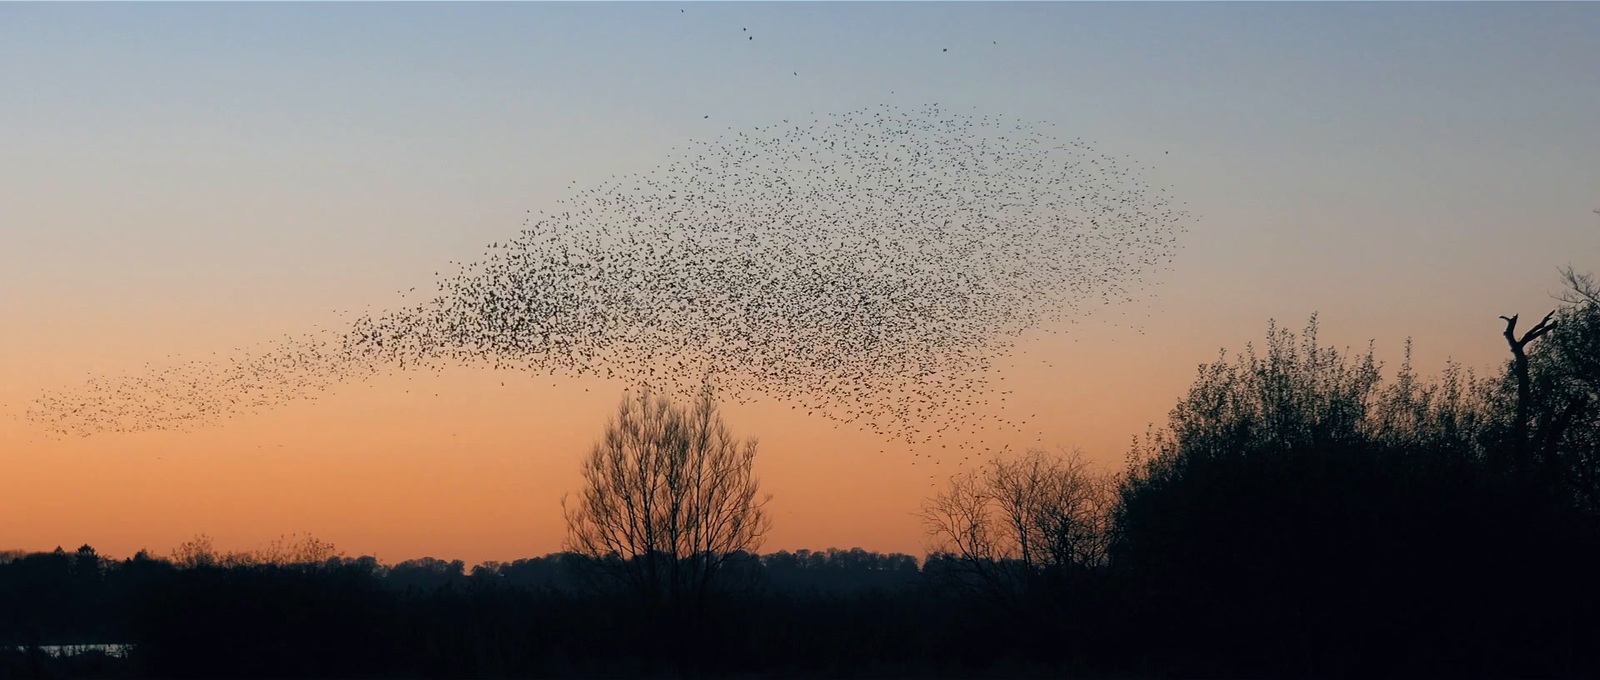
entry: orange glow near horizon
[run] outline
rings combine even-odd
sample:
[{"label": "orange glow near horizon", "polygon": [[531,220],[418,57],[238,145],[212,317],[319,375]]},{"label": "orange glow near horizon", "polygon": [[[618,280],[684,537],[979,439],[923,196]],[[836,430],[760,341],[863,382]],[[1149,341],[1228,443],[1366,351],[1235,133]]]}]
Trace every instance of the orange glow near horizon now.
[{"label": "orange glow near horizon", "polygon": [[[10,452],[0,487],[8,520],[3,549],[46,550],[89,543],[105,555],[125,557],[143,548],[160,555],[199,533],[209,534],[222,551],[257,549],[283,534],[310,533],[350,555],[373,555],[388,563],[428,556],[474,563],[539,556],[562,549],[561,496],[580,489],[579,464],[615,408],[624,384],[596,378],[555,378],[475,367],[438,372],[404,371],[337,386],[321,396],[189,431],[45,438],[21,420],[0,421],[6,440],[24,443]],[[722,407],[735,434],[761,440],[757,464],[775,525],[762,551],[858,547],[923,556],[927,548],[916,510],[953,473],[982,461],[954,451],[959,440],[1018,450],[1031,446],[1081,448],[1104,470],[1121,469],[1131,437],[1158,423],[1192,378],[1195,364],[1214,358],[1228,332],[1249,332],[1248,342],[1265,329],[1156,320],[1145,335],[1108,324],[1090,324],[1079,333],[1026,337],[1013,357],[998,361],[995,390],[1015,390],[999,418],[1036,417],[1020,433],[983,430],[914,446],[816,416],[807,417],[775,399]],[[4,400],[15,405],[35,395],[13,389]],[[1182,325],[1191,343],[1173,345]]]},{"label": "orange glow near horizon", "polygon": [[[13,420],[7,437],[32,441],[10,458],[0,488],[11,516],[28,518],[7,528],[8,548],[38,550],[89,543],[104,554],[123,557],[143,548],[162,555],[200,532],[212,536],[220,550],[252,550],[283,534],[311,533],[351,555],[372,554],[387,562],[427,556],[476,562],[537,556],[560,550],[564,531],[559,498],[580,488],[578,465],[621,397],[622,383],[600,379],[554,378],[464,367],[439,373],[407,371],[338,386],[319,397],[189,431],[46,438]],[[1154,376],[1114,376],[1066,353],[1040,359],[1035,348],[1019,353],[1016,363],[1036,362],[1031,371],[1015,370],[996,388],[1017,390],[1003,418],[1070,409],[1086,427],[1047,423],[1027,434],[981,431],[916,446],[884,438],[855,426],[799,414],[789,405],[772,400],[723,405],[725,417],[737,435],[759,438],[758,473],[772,500],[773,529],[763,551],[860,547],[924,555],[922,528],[914,515],[922,499],[954,471],[977,464],[982,458],[952,453],[958,440],[994,446],[1081,446],[1104,465],[1118,465],[1132,427],[1114,435],[1107,425],[1163,410],[1138,392],[1109,390],[1122,377],[1146,382]]]}]

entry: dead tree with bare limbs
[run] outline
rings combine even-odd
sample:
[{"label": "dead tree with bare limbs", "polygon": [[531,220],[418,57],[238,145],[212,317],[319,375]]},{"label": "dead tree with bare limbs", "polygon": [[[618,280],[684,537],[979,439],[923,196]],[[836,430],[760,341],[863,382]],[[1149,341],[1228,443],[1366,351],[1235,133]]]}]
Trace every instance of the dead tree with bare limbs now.
[{"label": "dead tree with bare limbs", "polygon": [[1558,324],[1552,320],[1556,312],[1552,311],[1519,338],[1516,334],[1517,315],[1498,317],[1506,321],[1506,326],[1503,334],[1513,355],[1512,371],[1516,384],[1516,399],[1514,405],[1514,421],[1512,425],[1512,443],[1516,464],[1519,469],[1526,469],[1531,449],[1529,438],[1529,414],[1531,409],[1532,389],[1528,358],[1525,348],[1531,343],[1554,330]]}]

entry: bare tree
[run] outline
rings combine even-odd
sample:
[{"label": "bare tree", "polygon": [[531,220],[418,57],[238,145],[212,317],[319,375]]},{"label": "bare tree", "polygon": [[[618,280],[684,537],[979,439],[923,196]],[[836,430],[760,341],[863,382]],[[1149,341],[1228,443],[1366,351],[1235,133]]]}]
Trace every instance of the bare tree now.
[{"label": "bare tree", "polygon": [[1079,450],[1054,454],[1032,449],[1016,459],[993,459],[985,467],[952,477],[948,489],[925,502],[921,515],[933,543],[933,551],[950,559],[957,582],[1006,599],[1020,596],[1042,579],[1063,579],[1075,572],[1104,565],[1108,546],[1110,513],[1115,489],[1110,478],[1093,472]]},{"label": "bare tree", "polygon": [[972,470],[952,477],[946,490],[925,501],[920,515],[932,541],[931,552],[948,556],[956,568],[951,575],[956,584],[986,591],[1009,598],[1014,589],[1013,578],[1002,561],[1005,554],[997,535],[1001,530],[995,516],[995,499],[981,470]]},{"label": "bare tree", "polygon": [[1516,384],[1516,400],[1514,406],[1512,437],[1518,466],[1526,467],[1529,450],[1528,442],[1529,416],[1531,401],[1531,383],[1528,358],[1525,350],[1526,346],[1555,329],[1557,325],[1552,319],[1556,312],[1552,311],[1519,338],[1515,332],[1518,315],[1499,317],[1507,322],[1503,334],[1513,355],[1512,371]]},{"label": "bare tree", "polygon": [[212,566],[229,568],[262,565],[288,566],[293,565],[323,564],[331,559],[344,557],[344,553],[337,550],[333,544],[316,538],[308,533],[283,536],[273,541],[264,549],[253,551],[232,551],[219,554],[210,535],[202,533],[183,543],[173,550],[170,558],[173,564],[186,568]]},{"label": "bare tree", "polygon": [[1592,273],[1579,273],[1572,265],[1565,265],[1559,269],[1565,289],[1554,295],[1557,300],[1572,305],[1581,305],[1585,304],[1600,305],[1600,282]]},{"label": "bare tree", "polygon": [[699,606],[719,583],[719,574],[732,554],[758,550],[771,524],[764,507],[772,496],[762,495],[753,469],[757,440],[736,441],[718,412],[712,386],[707,382],[692,408],[685,408],[645,389],[623,398],[602,439],[593,448],[581,471],[587,486],[573,501],[564,496],[562,503],[568,527],[567,549],[590,556],[610,575],[651,603]]},{"label": "bare tree", "polygon": [[1042,476],[1041,501],[1033,507],[1031,524],[1036,536],[1034,553],[1043,553],[1037,563],[1057,569],[1085,569],[1104,565],[1109,547],[1111,512],[1114,505],[1116,484],[1113,476],[1095,473],[1080,451],[1075,450],[1058,459]]},{"label": "bare tree", "polygon": [[[1580,273],[1569,263],[1559,269],[1565,289],[1553,296],[1558,300],[1571,305],[1582,305],[1587,304],[1600,306],[1600,281],[1591,273]],[[1600,216],[1600,209],[1595,209],[1594,213]]]},{"label": "bare tree", "polygon": [[337,550],[333,544],[316,538],[310,533],[281,536],[270,543],[267,548],[247,554],[252,563],[285,566],[291,565],[322,564],[336,557],[344,557],[343,553]]},{"label": "bare tree", "polygon": [[192,568],[212,566],[217,565],[220,561],[214,547],[212,539],[206,534],[202,533],[176,547],[172,553],[170,559],[173,564],[182,568]]}]

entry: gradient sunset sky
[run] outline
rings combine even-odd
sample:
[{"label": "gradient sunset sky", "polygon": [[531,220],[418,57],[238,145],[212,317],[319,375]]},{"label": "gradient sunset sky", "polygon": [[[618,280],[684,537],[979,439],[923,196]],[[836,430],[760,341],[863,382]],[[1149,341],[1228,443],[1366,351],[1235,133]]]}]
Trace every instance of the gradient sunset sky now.
[{"label": "gradient sunset sky", "polygon": [[[1030,334],[1002,371],[1017,414],[1039,414],[1042,430],[1004,443],[1080,447],[1102,466],[1121,467],[1131,437],[1162,421],[1201,363],[1263,337],[1269,318],[1297,331],[1315,311],[1327,342],[1363,347],[1369,338],[1392,367],[1409,335],[1424,374],[1451,357],[1482,371],[1506,354],[1498,314],[1543,315],[1562,264],[1600,268],[1600,4],[1242,4],[696,3],[643,4],[0,4],[0,392],[0,550],[92,544],[104,554],[159,553],[202,531],[224,549],[253,549],[284,533],[309,532],[354,555],[508,561],[561,549],[561,494],[579,489],[578,466],[625,386],[597,379],[535,379],[480,369],[394,375],[195,431],[50,439],[19,415],[40,393],[176,357],[202,359],[338,322],[337,310],[391,307],[450,261],[472,260],[519,230],[523,216],[611,175],[647,170],[684,143],[787,118],[887,104],[941,107],[1039,120],[1155,167],[1149,177],[1194,215],[1173,269],[1161,276],[1153,301],[1053,333]],[[777,400],[726,409],[735,433],[761,437],[758,469],[773,499],[774,530],[764,550],[853,547],[924,554],[917,505],[961,460],[912,466],[912,448],[796,412]]]}]

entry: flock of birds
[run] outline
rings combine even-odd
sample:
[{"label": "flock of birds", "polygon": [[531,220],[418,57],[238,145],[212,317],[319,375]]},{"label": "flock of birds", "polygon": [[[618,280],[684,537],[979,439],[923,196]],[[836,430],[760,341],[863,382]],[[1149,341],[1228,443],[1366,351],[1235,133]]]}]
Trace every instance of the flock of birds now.
[{"label": "flock of birds", "polygon": [[686,147],[657,168],[581,190],[550,211],[530,211],[519,235],[491,245],[483,258],[438,278],[438,294],[422,303],[359,316],[340,328],[300,335],[229,359],[147,368],[45,394],[33,403],[26,417],[61,435],[185,428],[303,398],[393,368],[443,368],[468,362],[524,373],[605,376],[679,395],[713,379],[725,399],[743,402],[762,396],[786,400],[793,408],[915,443],[974,426],[978,407],[1005,398],[990,382],[995,367],[1025,331],[1132,301],[1173,258],[1187,217],[1163,192],[1148,185],[1133,160],[1100,153],[1084,140],[1052,136],[1050,126],[993,115],[965,115],[937,107],[901,108],[888,105],[739,131]]}]

